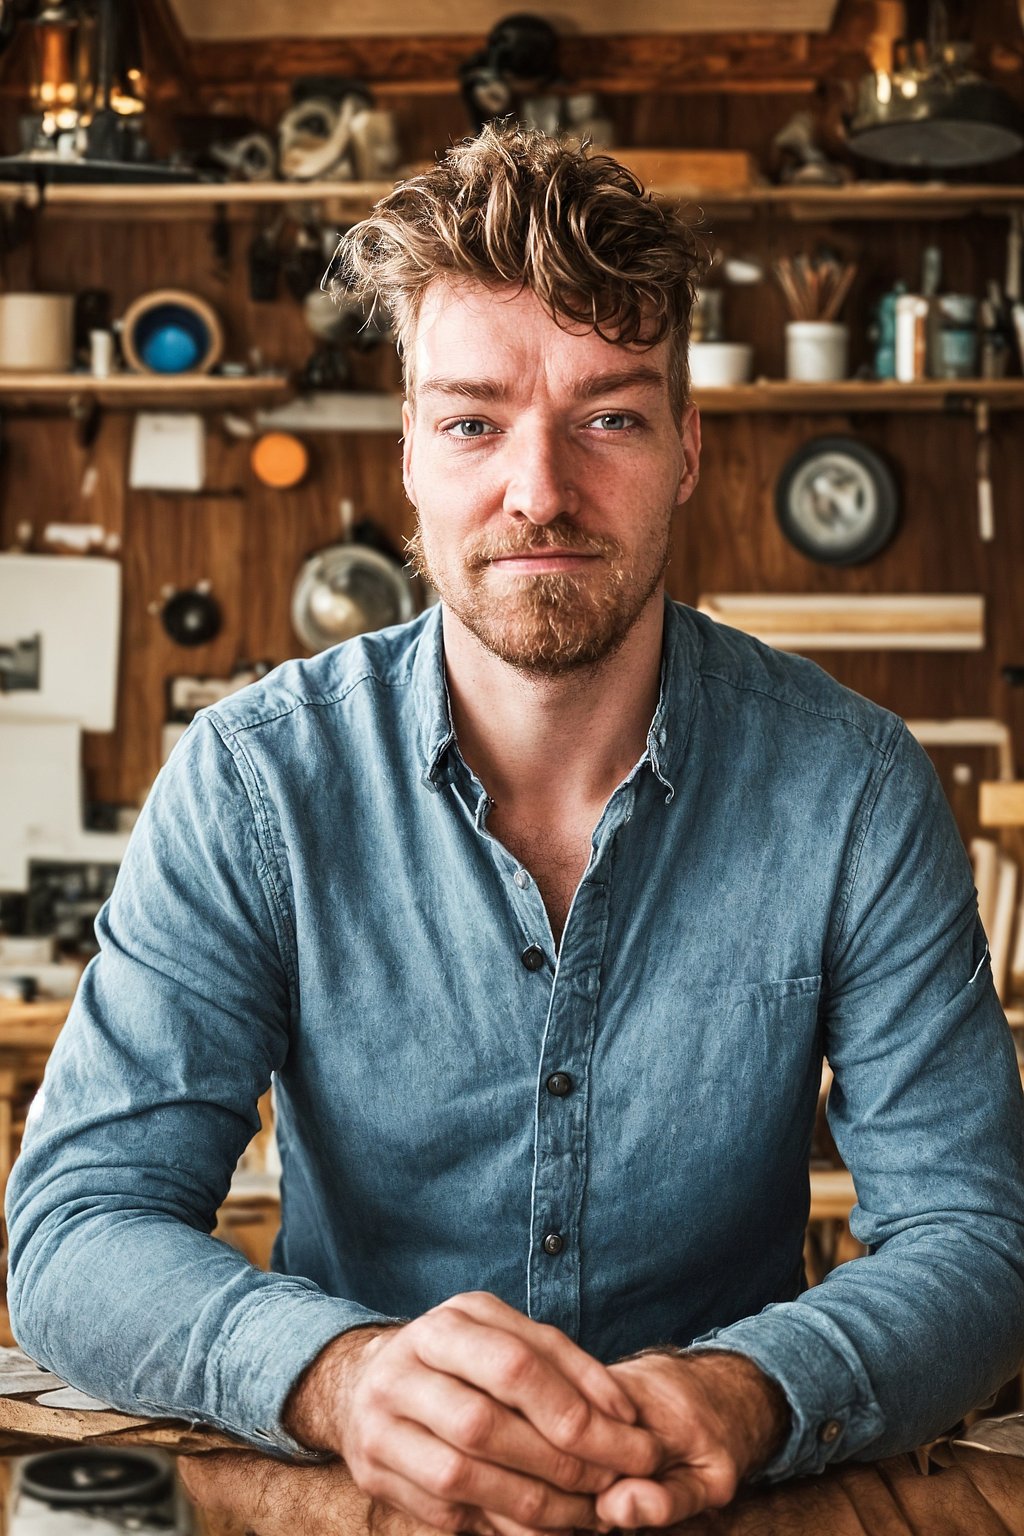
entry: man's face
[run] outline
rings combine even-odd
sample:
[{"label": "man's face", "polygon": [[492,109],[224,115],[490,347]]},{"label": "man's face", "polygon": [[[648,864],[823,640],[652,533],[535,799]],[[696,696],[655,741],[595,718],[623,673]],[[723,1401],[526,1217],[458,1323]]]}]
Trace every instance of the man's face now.
[{"label": "man's face", "polygon": [[415,405],[404,410],[406,492],[419,513],[412,557],[457,620],[491,652],[524,672],[553,675],[596,662],[616,650],[649,604],[660,602],[673,510],[690,496],[698,478],[699,419],[692,405],[675,418],[668,399],[668,342],[649,349],[615,345],[588,331],[566,332],[554,322],[531,291],[466,281],[454,287],[438,282],[426,294],[410,346]]}]

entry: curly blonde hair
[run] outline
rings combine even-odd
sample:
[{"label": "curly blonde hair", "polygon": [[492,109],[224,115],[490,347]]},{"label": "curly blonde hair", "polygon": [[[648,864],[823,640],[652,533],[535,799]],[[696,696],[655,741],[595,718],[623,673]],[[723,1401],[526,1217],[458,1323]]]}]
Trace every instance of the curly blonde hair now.
[{"label": "curly blonde hair", "polygon": [[504,121],[449,149],[438,165],[401,183],[343,238],[324,285],[387,311],[397,336],[408,395],[413,399],[410,347],[424,293],[435,280],[465,278],[530,288],[560,326],[582,325],[613,343],[647,347],[670,340],[669,391],[672,408],[680,414],[689,394],[687,351],[691,308],[704,257],[693,231],[678,212],[655,202],[632,173],[613,158]]}]

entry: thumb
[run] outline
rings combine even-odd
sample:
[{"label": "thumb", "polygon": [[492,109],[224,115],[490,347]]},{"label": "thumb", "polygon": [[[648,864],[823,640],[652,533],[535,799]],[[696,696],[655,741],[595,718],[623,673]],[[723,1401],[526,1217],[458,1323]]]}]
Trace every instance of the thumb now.
[{"label": "thumb", "polygon": [[628,1528],[668,1526],[683,1521],[708,1507],[710,1491],[700,1473],[692,1467],[679,1466],[666,1470],[658,1479],[622,1478],[599,1496],[596,1502],[596,1513],[600,1522]]}]

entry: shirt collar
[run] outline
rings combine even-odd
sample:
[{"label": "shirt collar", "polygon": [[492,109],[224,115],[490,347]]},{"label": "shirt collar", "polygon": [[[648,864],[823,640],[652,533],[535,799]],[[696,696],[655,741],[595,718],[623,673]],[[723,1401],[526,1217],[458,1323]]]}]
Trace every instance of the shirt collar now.
[{"label": "shirt collar", "polygon": [[[702,641],[688,609],[665,596],[660,695],[647,737],[647,757],[654,775],[666,789],[666,804],[675,796],[675,782],[685,753],[696,696],[696,684],[700,668]],[[435,791],[446,778],[445,763],[455,737],[445,672],[440,602],[426,613],[412,671],[413,693],[419,725],[423,784]]]}]

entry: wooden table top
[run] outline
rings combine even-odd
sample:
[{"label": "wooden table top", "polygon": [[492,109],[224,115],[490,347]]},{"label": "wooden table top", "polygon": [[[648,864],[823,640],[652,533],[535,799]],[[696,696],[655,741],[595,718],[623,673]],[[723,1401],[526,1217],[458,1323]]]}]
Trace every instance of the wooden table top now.
[{"label": "wooden table top", "polygon": [[[694,1519],[675,1529],[679,1536],[938,1536],[1024,1536],[1024,1455],[999,1455],[973,1446],[943,1441],[925,1451],[872,1463],[837,1464],[819,1477],[798,1479],[769,1487],[746,1487],[727,1509]],[[54,1446],[116,1444],[153,1446],[184,1455],[223,1450],[254,1456],[253,1450],[213,1429],[172,1420],[142,1419],[110,1410],[84,1411],[45,1406],[25,1397],[0,1399],[0,1456],[17,1455]],[[317,1469],[291,1465],[287,1475],[300,1477]]]}]

